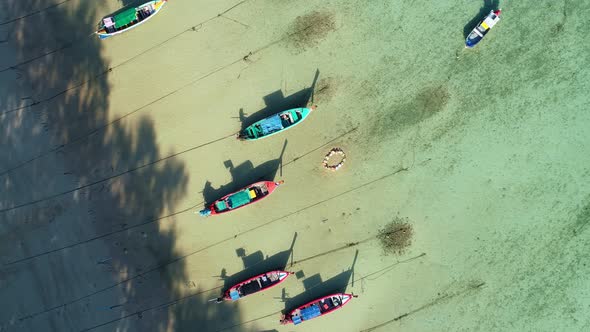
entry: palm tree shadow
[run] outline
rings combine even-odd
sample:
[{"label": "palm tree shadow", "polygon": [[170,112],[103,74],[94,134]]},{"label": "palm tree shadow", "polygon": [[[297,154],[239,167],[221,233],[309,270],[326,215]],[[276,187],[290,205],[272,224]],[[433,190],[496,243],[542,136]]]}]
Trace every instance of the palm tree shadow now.
[{"label": "palm tree shadow", "polygon": [[499,0],[484,0],[483,4],[478,13],[478,14],[473,17],[464,27],[463,33],[465,39],[481,20],[482,21],[485,16],[492,10],[499,8]]},{"label": "palm tree shadow", "polygon": [[232,179],[230,183],[223,185],[218,188],[214,188],[209,180],[206,182],[203,190],[203,198],[207,205],[218,199],[226,195],[236,191],[254,182],[265,180],[271,181],[275,179],[277,173],[281,168],[283,156],[289,141],[285,140],[282,150],[278,158],[267,161],[255,167],[254,167],[252,162],[248,160],[235,167],[231,160],[224,161],[224,165],[230,172]]},{"label": "palm tree shadow", "polygon": [[284,288],[283,290],[281,300],[285,303],[285,307],[282,313],[286,313],[298,307],[316,299],[335,293],[341,292],[345,292],[350,283],[353,287],[354,275],[354,268],[358,255],[358,250],[356,250],[353,262],[350,268],[323,282],[320,274],[315,274],[303,280],[305,291],[302,293],[293,297],[289,297]]},{"label": "palm tree shadow", "polygon": [[239,111],[239,119],[241,123],[241,130],[243,130],[250,125],[267,117],[282,111],[295,108],[306,107],[311,101],[313,104],[313,97],[315,88],[319,75],[319,70],[316,70],[314,78],[310,87],[305,88],[286,97],[281,90],[274,91],[263,98],[266,107],[248,116],[241,107]]},{"label": "palm tree shadow", "polygon": [[[186,294],[178,285],[190,280],[183,261],[178,259],[176,226],[162,227],[157,218],[178,210],[177,203],[186,195],[188,175],[184,161],[163,158],[173,153],[159,146],[157,128],[148,115],[136,115],[134,122],[113,124],[106,130],[95,129],[110,122],[117,115],[111,113],[111,82],[104,70],[112,65],[104,52],[105,43],[88,34],[103,14],[104,4],[94,1],[74,1],[25,17],[29,13],[48,7],[46,0],[4,0],[2,9],[7,18],[22,18],[2,27],[11,33],[0,51],[5,66],[15,66],[1,75],[0,102],[3,108],[38,102],[35,106],[2,116],[0,135],[0,170],[9,169],[46,151],[50,152],[22,167],[6,173],[0,181],[0,206],[9,207],[31,202],[29,206],[0,215],[0,257],[3,262],[19,262],[13,274],[2,276],[8,287],[0,287],[0,306],[15,308],[2,316],[2,320],[15,319],[14,329],[33,331],[59,331],[92,329],[105,323],[104,330],[132,330],[145,331],[182,330],[184,321],[191,322],[193,328],[214,320],[234,323],[239,321],[239,309],[226,310],[221,306],[209,311],[205,299],[195,296],[178,318],[173,310],[158,310],[161,303],[168,303]],[[146,48],[154,44],[139,32],[129,38]],[[139,319],[132,317],[113,320],[120,312],[136,312]],[[51,153],[54,147],[69,143],[90,133],[88,137]],[[67,196],[59,193],[96,182]],[[28,296],[14,297],[21,289],[28,289]],[[157,320],[142,314],[144,311],[160,315]],[[135,168],[159,160],[154,166]],[[71,316],[73,320],[63,320],[63,315]],[[47,293],[47,288],[61,291]]]}]

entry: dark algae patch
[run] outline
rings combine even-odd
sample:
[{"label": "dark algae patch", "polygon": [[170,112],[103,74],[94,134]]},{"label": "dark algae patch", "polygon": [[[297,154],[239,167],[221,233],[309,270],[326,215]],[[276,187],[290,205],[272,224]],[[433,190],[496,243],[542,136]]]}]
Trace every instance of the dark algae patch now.
[{"label": "dark algae patch", "polygon": [[296,17],[292,25],[289,35],[292,46],[298,49],[304,50],[310,47],[317,46],[330,32],[335,30],[334,14],[327,12],[314,11],[305,15]]},{"label": "dark algae patch", "polygon": [[385,253],[388,254],[402,254],[411,244],[413,233],[413,229],[407,218],[395,217],[392,221],[379,231],[378,238]]},{"label": "dark algae patch", "polygon": [[314,102],[324,102],[324,103],[329,101],[333,98],[336,93],[338,85],[338,81],[332,77],[328,77],[319,80],[315,89],[314,94]]},{"label": "dark algae patch", "polygon": [[393,106],[385,110],[385,113],[377,117],[373,127],[373,134],[380,138],[385,137],[391,134],[396,134],[402,130],[415,125],[431,117],[445,109],[450,99],[450,94],[446,85],[438,85],[440,86],[427,87],[423,89],[413,98],[409,101]]},{"label": "dark algae patch", "polygon": [[586,198],[586,203],[581,209],[577,215],[576,220],[573,231],[573,235],[577,235],[581,234],[590,223],[590,197]]},{"label": "dark algae patch", "polygon": [[448,90],[446,86],[439,86],[427,88],[421,91],[412,102],[409,106],[414,108],[418,110],[421,114],[418,121],[421,121],[439,112],[445,108],[448,103],[450,96]]}]

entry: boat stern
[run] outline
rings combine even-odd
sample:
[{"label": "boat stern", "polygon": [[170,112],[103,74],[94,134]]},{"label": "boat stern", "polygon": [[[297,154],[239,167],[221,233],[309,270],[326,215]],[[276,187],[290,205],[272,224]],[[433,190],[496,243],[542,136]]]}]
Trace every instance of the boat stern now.
[{"label": "boat stern", "polygon": [[238,291],[236,290],[232,290],[229,294],[232,301],[236,301],[240,299],[240,295]]},{"label": "boat stern", "polygon": [[282,325],[286,325],[292,323],[294,323],[293,322],[289,315],[282,315],[280,320],[279,321],[280,324]]},{"label": "boat stern", "polygon": [[258,136],[257,134],[258,132],[255,127],[255,124],[253,124],[240,131],[237,135],[237,139],[246,141],[249,140],[256,140],[256,139],[264,137],[265,136]]},{"label": "boat stern", "polygon": [[199,215],[202,216],[207,217],[211,215],[212,215],[212,210],[208,208],[207,208],[205,209],[204,209],[200,211],[199,210]]},{"label": "boat stern", "polygon": [[250,140],[254,139],[251,134],[252,131],[247,128],[237,133],[236,138],[239,140],[243,141]]},{"label": "boat stern", "polygon": [[465,44],[465,47],[468,48],[472,48],[476,46],[482,39],[483,38],[479,36],[473,32],[467,37]]}]

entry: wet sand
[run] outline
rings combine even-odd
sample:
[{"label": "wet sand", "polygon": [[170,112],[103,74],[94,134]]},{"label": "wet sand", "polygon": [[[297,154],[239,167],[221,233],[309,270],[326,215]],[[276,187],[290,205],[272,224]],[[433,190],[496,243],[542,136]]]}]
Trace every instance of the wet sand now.
[{"label": "wet sand", "polygon": [[[0,30],[8,39],[0,45],[0,144],[0,262],[1,331],[327,331],[445,331],[466,330],[503,331],[586,330],[590,324],[584,309],[590,304],[587,283],[588,224],[590,220],[588,83],[590,79],[587,36],[578,35],[590,6],[575,2],[502,3],[504,17],[475,50],[464,50],[465,33],[489,10],[487,2],[443,2],[373,1],[361,4],[343,0],[294,2],[261,0],[203,2],[171,0],[156,18],[130,32],[102,41],[89,35],[100,18],[131,2],[108,0],[103,4],[72,0],[14,22],[4,22],[62,1],[10,1],[3,7]],[[243,126],[274,112],[315,103],[319,108],[293,130],[257,142],[239,142],[233,136]],[[259,179],[286,181],[265,201],[226,215],[203,218],[194,213],[213,200]],[[296,326],[279,326],[280,312],[336,291],[352,292],[360,296],[331,315]],[[280,286],[233,303],[211,304],[229,284],[279,266],[296,273]],[[412,227],[411,245],[399,254],[385,254],[376,236],[391,220],[406,220]],[[343,148],[348,160],[337,173],[324,170],[320,162],[333,146]]]}]

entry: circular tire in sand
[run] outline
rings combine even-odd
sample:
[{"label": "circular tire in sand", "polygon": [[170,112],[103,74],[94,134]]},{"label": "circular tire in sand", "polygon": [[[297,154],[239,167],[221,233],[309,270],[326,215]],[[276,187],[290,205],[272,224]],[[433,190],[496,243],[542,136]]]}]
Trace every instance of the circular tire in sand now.
[{"label": "circular tire in sand", "polygon": [[[326,169],[328,170],[335,171],[339,170],[344,164],[346,160],[346,155],[342,149],[338,148],[334,148],[329,151],[329,152],[324,158],[322,162],[322,166]],[[334,155],[338,155],[342,158],[341,159],[338,163],[332,164],[330,163],[333,156],[336,156]]]}]

